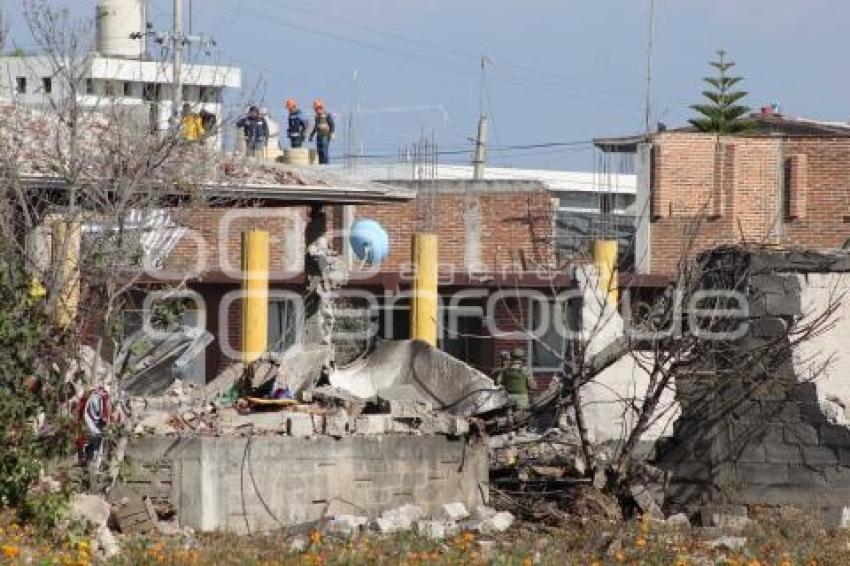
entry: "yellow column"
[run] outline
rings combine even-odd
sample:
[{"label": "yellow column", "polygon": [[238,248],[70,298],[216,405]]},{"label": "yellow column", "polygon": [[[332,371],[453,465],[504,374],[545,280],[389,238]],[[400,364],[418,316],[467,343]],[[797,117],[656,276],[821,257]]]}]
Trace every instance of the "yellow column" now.
[{"label": "yellow column", "polygon": [[436,234],[422,233],[415,233],[412,238],[412,261],[415,271],[411,309],[411,338],[424,341],[436,347],[437,343],[438,313],[438,238]]},{"label": "yellow column", "polygon": [[246,364],[255,360],[268,350],[268,299],[269,277],[269,231],[254,229],[242,233],[242,264],[243,278],[242,319],[241,337],[243,360]]},{"label": "yellow column", "polygon": [[57,323],[64,328],[73,325],[79,305],[80,293],[80,274],[79,267],[81,239],[81,226],[79,222],[72,221],[70,222],[61,222],[55,225],[53,250],[54,256],[57,260],[56,283],[55,287],[58,291],[57,310]]},{"label": "yellow column", "polygon": [[618,256],[618,244],[617,240],[594,240],[593,253],[594,264],[598,274],[600,291],[606,295],[608,300],[609,305],[616,308],[618,301],[618,272],[617,268]]}]

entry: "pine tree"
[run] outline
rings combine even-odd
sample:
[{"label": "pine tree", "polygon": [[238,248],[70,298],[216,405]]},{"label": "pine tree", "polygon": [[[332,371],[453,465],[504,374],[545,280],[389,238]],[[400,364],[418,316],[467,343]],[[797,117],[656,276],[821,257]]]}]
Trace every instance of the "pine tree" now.
[{"label": "pine tree", "polygon": [[711,66],[717,69],[717,75],[713,77],[704,77],[703,81],[711,86],[714,90],[706,90],[701,93],[711,103],[694,105],[690,107],[703,116],[688,121],[701,132],[710,132],[724,134],[732,134],[750,130],[753,126],[753,122],[744,118],[750,111],[749,107],[738,104],[748,93],[744,91],[737,91],[732,89],[744,78],[727,75],[727,72],[736,64],[732,61],[725,60],[726,52],[722,49],[717,52],[718,60],[710,62]]}]

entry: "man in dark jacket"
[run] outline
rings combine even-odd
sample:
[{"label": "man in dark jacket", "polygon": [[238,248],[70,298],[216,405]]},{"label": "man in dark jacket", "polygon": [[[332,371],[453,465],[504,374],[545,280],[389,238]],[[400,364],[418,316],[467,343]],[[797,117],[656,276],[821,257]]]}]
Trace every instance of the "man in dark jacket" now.
[{"label": "man in dark jacket", "polygon": [[248,115],[237,122],[237,127],[242,128],[245,137],[247,154],[250,157],[256,157],[258,153],[266,148],[269,132],[268,124],[265,118],[261,116],[257,106],[250,106]]},{"label": "man in dark jacket", "polygon": [[321,100],[314,101],[315,119],[314,125],[309,137],[310,141],[316,138],[316,146],[320,164],[329,164],[329,142],[334,139],[335,127],[333,119],[331,115],[325,111],[324,104]]},{"label": "man in dark jacket", "polygon": [[291,148],[301,148],[307,133],[308,124],[297,105],[296,100],[289,98],[286,102],[286,108],[288,112],[288,120],[287,135],[290,141]]}]

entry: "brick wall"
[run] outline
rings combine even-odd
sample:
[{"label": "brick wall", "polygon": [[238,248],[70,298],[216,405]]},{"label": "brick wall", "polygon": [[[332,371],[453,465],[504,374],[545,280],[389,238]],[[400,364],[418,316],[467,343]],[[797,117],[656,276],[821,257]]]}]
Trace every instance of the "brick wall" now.
[{"label": "brick wall", "polygon": [[385,226],[390,235],[391,254],[384,264],[385,269],[395,270],[409,262],[411,255],[411,237],[414,232],[428,229],[429,223],[426,217],[429,211],[433,211],[432,225],[439,238],[439,262],[461,270],[465,268],[467,220],[472,214],[477,216],[480,228],[480,261],[489,269],[498,270],[518,261],[520,255],[525,257],[528,264],[540,263],[549,264],[552,258],[553,210],[548,190],[500,192],[468,195],[453,193],[442,193],[434,197],[433,205],[429,205],[425,196],[409,203],[386,205],[360,205],[356,207],[355,218],[372,218]]},{"label": "brick wall", "polygon": [[651,272],[661,274],[673,273],[680,258],[723,243],[768,243],[826,249],[841,247],[850,235],[850,139],[827,138],[720,137],[704,134],[671,132],[659,134],[654,140],[652,178]]}]

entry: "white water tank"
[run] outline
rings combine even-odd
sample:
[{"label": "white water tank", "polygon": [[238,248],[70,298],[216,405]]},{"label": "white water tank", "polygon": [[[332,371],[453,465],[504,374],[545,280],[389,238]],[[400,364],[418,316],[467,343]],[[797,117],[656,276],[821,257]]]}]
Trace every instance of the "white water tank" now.
[{"label": "white water tank", "polygon": [[145,0],[99,0],[96,10],[97,50],[102,56],[129,58],[138,58],[145,53],[145,40],[143,34],[141,39],[132,39],[131,35],[144,33],[146,26]]}]

